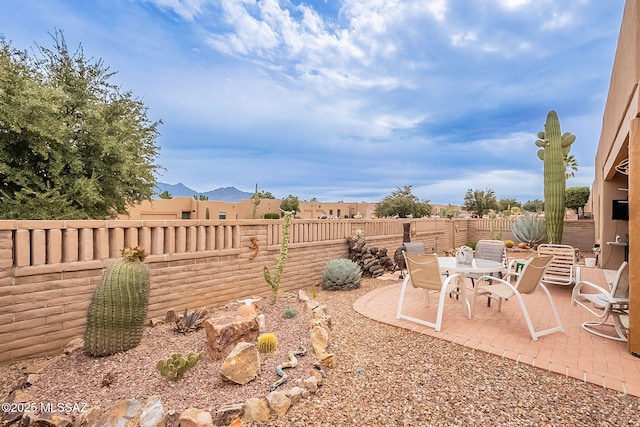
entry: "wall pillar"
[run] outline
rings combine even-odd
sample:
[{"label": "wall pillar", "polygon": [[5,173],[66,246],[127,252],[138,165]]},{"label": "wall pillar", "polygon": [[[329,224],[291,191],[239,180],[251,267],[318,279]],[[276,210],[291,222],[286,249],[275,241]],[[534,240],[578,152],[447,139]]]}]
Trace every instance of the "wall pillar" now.
[{"label": "wall pillar", "polygon": [[[629,166],[628,183],[629,209],[629,281],[630,285],[629,294],[630,301],[629,314],[629,340],[628,344],[630,352],[640,357],[640,251],[637,246],[640,242],[640,219],[637,206],[640,201],[640,172],[637,165],[640,165],[640,118],[635,118],[631,123],[629,138]],[[635,174],[631,173],[633,169],[637,170]]]}]

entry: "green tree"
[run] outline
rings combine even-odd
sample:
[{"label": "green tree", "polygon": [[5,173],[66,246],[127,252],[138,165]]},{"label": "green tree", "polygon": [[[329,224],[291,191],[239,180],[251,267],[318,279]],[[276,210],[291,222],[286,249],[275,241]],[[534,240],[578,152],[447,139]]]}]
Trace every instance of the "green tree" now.
[{"label": "green tree", "polygon": [[455,208],[449,204],[448,205],[448,206],[440,209],[439,216],[443,218],[447,218],[450,219],[454,217],[457,213]]},{"label": "green tree", "polygon": [[295,211],[295,212],[299,212],[300,210],[298,197],[294,196],[290,194],[287,198],[283,199],[280,205],[280,209],[281,209],[286,212]]},{"label": "green tree", "polygon": [[203,194],[196,194],[192,197],[196,200],[203,201],[208,201],[208,196],[207,196]]},{"label": "green tree", "polygon": [[401,188],[399,187],[377,204],[374,211],[377,217],[392,217],[397,216],[403,218],[411,216],[415,218],[430,216],[432,213],[432,207],[427,200],[421,202],[412,192],[412,186],[406,186]]},{"label": "green tree", "polygon": [[164,191],[157,196],[161,199],[172,199],[173,197],[169,191],[167,190]]},{"label": "green tree", "polygon": [[489,209],[498,210],[498,203],[494,191],[489,189],[484,190],[478,190],[468,189],[465,195],[463,206],[465,210],[472,212],[477,216],[481,217],[488,213]]},{"label": "green tree", "polygon": [[161,168],[154,163],[159,151],[155,144],[161,122],[149,122],[145,105],[108,81],[114,74],[100,61],[86,59],[81,46],[72,54],[68,49],[61,31],[52,34],[53,49],[37,46],[33,58],[27,52],[15,49],[0,36],[0,219],[95,219],[112,218],[127,211],[127,207],[143,200],[151,200],[156,183],[155,173]]},{"label": "green tree", "polygon": [[581,187],[571,187],[566,189],[565,194],[565,206],[572,209],[580,216],[582,211],[584,211],[584,207],[588,201],[590,194],[590,188],[585,186]]},{"label": "green tree", "polygon": [[258,191],[257,194],[260,199],[275,199],[275,198],[271,192],[265,191]]},{"label": "green tree", "polygon": [[539,199],[533,199],[535,200],[530,200],[524,203],[522,207],[525,211],[530,212],[534,212],[539,213],[544,211],[544,201],[543,201]]},{"label": "green tree", "polygon": [[498,201],[498,205],[499,211],[505,213],[506,215],[510,215],[514,211],[511,209],[516,208],[520,208],[522,207],[521,203],[514,198],[502,198]]}]

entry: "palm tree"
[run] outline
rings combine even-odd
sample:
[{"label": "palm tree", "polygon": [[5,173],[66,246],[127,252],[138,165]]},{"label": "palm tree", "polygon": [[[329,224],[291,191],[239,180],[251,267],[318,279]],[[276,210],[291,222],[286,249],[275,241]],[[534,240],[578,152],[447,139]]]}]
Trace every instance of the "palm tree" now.
[{"label": "palm tree", "polygon": [[575,158],[574,155],[568,155],[563,158],[565,169],[565,181],[569,179],[571,177],[575,177],[575,172],[579,171],[578,170],[578,163]]}]

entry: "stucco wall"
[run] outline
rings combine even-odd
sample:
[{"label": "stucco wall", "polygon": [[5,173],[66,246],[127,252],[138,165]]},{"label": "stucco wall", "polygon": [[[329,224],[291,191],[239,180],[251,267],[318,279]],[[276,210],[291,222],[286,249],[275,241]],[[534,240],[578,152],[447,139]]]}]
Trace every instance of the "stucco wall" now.
[{"label": "stucco wall", "polygon": [[[93,293],[100,280],[104,268],[117,261],[120,249],[125,246],[144,245],[152,254],[145,260],[151,271],[151,289],[148,318],[163,317],[167,311],[221,306],[237,299],[253,296],[269,297],[271,289],[262,276],[264,265],[273,270],[280,250],[281,222],[268,220],[224,222],[177,221],[0,221],[0,361],[56,354],[72,339],[83,335],[86,323],[86,313]],[[442,253],[467,242],[490,237],[491,230],[486,220],[400,219],[362,221],[350,220],[334,221],[296,220],[293,225],[287,263],[280,286],[281,292],[306,289],[321,278],[322,269],[329,259],[348,256],[347,237],[363,229],[368,246],[387,248],[391,256],[402,243],[404,222],[410,222],[411,241],[424,243],[427,250]],[[593,231],[593,221],[577,221],[566,225],[565,232],[569,240]],[[251,260],[250,237],[256,237],[259,248],[258,255]],[[502,221],[503,236],[507,236],[509,221]],[[588,239],[583,246],[592,247]]]}]

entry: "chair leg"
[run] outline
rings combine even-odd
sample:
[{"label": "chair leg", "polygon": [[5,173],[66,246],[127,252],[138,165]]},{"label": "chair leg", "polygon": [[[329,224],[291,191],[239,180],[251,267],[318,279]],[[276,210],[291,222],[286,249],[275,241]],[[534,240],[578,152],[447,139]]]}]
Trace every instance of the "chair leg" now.
[{"label": "chair leg", "polygon": [[[607,323],[609,316],[605,317],[601,322],[591,321],[593,322],[584,322],[581,327],[586,331],[595,335],[605,338],[623,342],[628,342],[627,332],[628,329],[621,320],[621,316],[626,316],[626,313],[613,313],[613,323]],[[615,333],[609,334],[600,331],[597,329],[610,329],[612,328]]]},{"label": "chair leg", "polygon": [[519,293],[515,293],[516,298],[517,298],[524,316],[528,328],[530,333],[533,340],[537,340],[541,336],[549,334],[555,332],[564,332],[563,326],[560,318],[556,308],[553,302],[551,295],[546,287],[542,283],[538,286],[543,289],[548,299],[551,306],[554,317],[557,323],[557,326],[544,330],[540,331],[536,331],[534,327],[531,319],[523,299],[522,295]]},{"label": "chair leg", "polygon": [[[491,307],[491,299],[492,298],[488,297],[487,302],[487,307]],[[473,278],[471,278],[472,286],[473,287],[475,288],[475,283]],[[489,281],[489,285],[491,285],[491,281]]]}]

